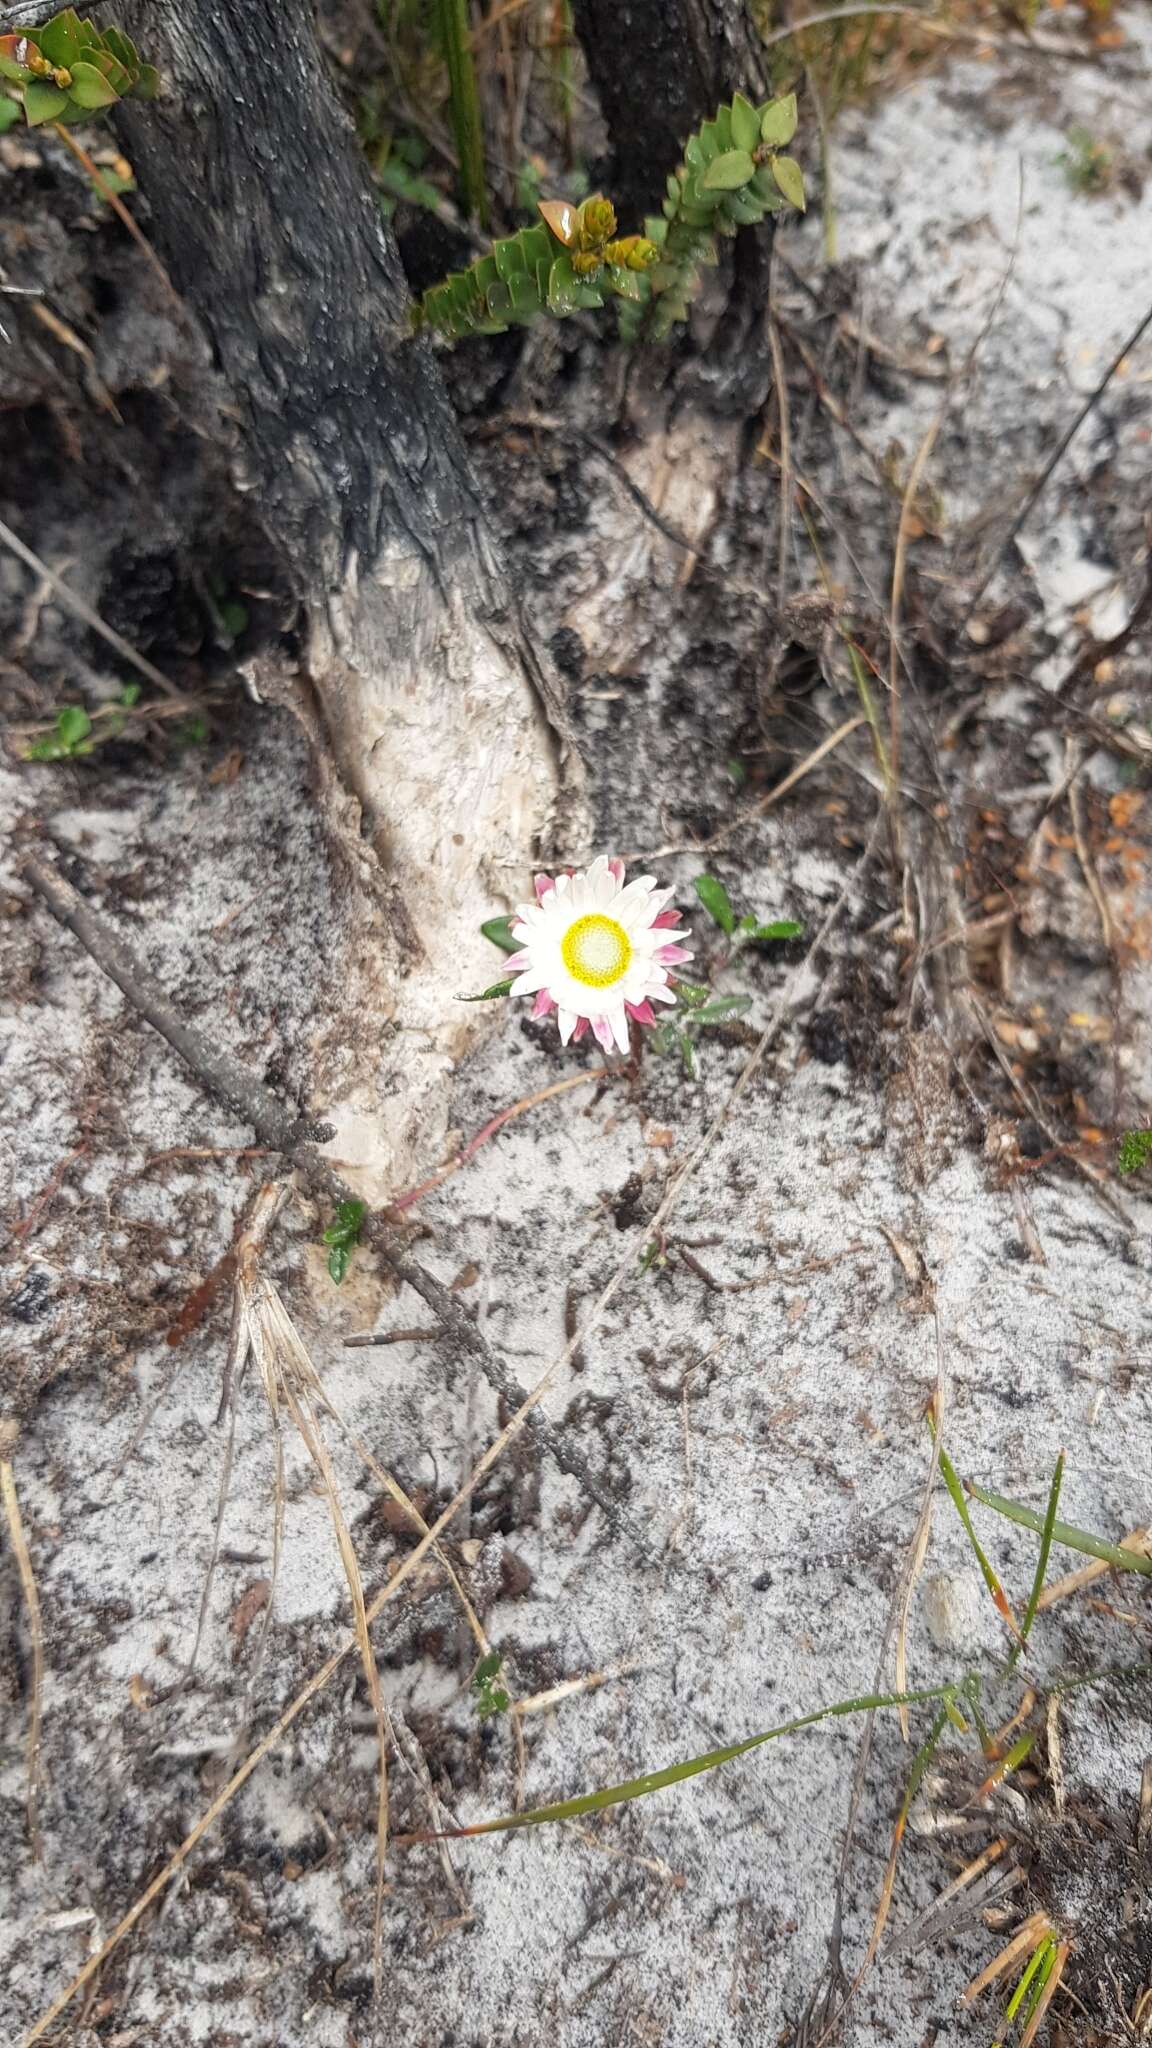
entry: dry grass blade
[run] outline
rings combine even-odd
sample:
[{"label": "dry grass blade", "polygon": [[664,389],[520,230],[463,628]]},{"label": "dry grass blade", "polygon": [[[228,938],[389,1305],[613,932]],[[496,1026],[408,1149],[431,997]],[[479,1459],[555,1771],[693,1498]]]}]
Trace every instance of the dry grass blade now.
[{"label": "dry grass blade", "polygon": [[32,1665],[26,1755],[28,1833],[34,1857],[39,1861],[42,1853],[38,1814],[43,1681],[44,1673],[42,1618],[38,1592],[21,1516],[12,1462],[18,1432],[15,1423],[7,1422],[0,1426],[0,1491],[10,1542],[26,1606],[32,1650]]},{"label": "dry grass blade", "polygon": [[[61,2013],[103,1967],[105,1962],[177,1875],[246,1782],[281,1742],[304,1710],[325,1688],[359,1643],[355,1633],[338,1646],[310,1678],[197,1819],[190,1831],[91,1957],[40,2016],[25,2037],[24,2048],[42,2040]],[[622,1287],[638,1268],[637,1243],[633,1233],[593,1307],[428,1530],[369,1603],[364,1617],[369,1626],[398,1594],[490,1470],[525,1429],[528,1420],[561,1371],[600,1324]],[[718,1113],[669,1186],[655,1213],[640,1233],[644,1238],[663,1229],[686,1187],[720,1137],[736,1105],[763,1064],[788,1015],[808,992],[812,961],[823,947],[874,855],[879,836],[878,818],[857,866],[828,911],[803,959],[790,976],[788,987]]]}]

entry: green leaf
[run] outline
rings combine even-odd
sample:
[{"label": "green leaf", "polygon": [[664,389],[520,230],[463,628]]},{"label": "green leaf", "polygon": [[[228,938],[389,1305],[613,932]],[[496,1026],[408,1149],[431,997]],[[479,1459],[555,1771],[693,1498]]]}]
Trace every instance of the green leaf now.
[{"label": "green leaf", "polygon": [[776,149],[784,147],[792,140],[797,128],[798,116],[796,95],[792,93],[772,101],[763,109],[760,120],[760,141],[769,148]]},{"label": "green leaf", "polygon": [[67,706],[58,715],[55,723],[56,735],[67,752],[75,751],[90,735],[92,728],[92,721],[82,706]]},{"label": "green leaf", "polygon": [[[1055,1520],[1050,1523],[1049,1540],[1102,1560],[1119,1569],[1131,1570],[1152,1578],[1152,1559],[1134,1550],[1113,1544],[1071,1525]],[[964,1483],[969,1494],[984,1505],[1013,1522],[1043,1534],[1046,1526],[1046,1517],[1023,1505],[1007,1499],[969,1480]]]},{"label": "green leaf", "polygon": [[488,1001],[506,997],[510,994],[515,977],[510,977],[492,985],[484,991],[474,995],[460,996],[456,999],[465,1002],[477,1002]]},{"label": "green leaf", "polygon": [[0,134],[4,133],[21,119],[22,109],[18,101],[4,94],[0,94]]},{"label": "green leaf", "polygon": [[751,1006],[751,998],[747,996],[733,996],[719,998],[696,1010],[693,1021],[702,1026],[719,1022],[728,1017],[745,1013]]},{"label": "green leaf", "polygon": [[787,201],[801,211],[806,210],[806,198],[802,171],[794,159],[786,156],[772,158],[771,166],[775,180],[782,194]]},{"label": "green leaf", "polygon": [[73,8],[67,8],[36,31],[36,42],[42,53],[53,66],[71,68],[84,47],[78,16]]},{"label": "green leaf", "polygon": [[26,120],[30,127],[44,124],[57,119],[67,106],[68,95],[51,84],[40,80],[33,80],[25,86],[24,101]]},{"label": "green leaf", "polygon": [[745,149],[732,149],[714,158],[703,174],[702,185],[705,191],[734,191],[747,184],[753,177],[756,167],[750,152]]},{"label": "green leaf", "polygon": [[782,920],[759,925],[754,920],[749,936],[758,942],[791,940],[803,934],[803,926],[798,922],[790,920]]},{"label": "green leaf", "polygon": [[737,149],[752,152],[761,140],[761,117],[756,107],[741,93],[736,93],[731,106],[731,125],[733,144]]},{"label": "green leaf", "polygon": [[695,1009],[707,1001],[710,993],[707,986],[684,980],[677,979],[672,984],[679,1000],[689,1009]]},{"label": "green leaf", "polygon": [[227,600],[219,605],[219,620],[224,629],[234,640],[246,631],[249,623],[249,613],[247,607],[237,600]]},{"label": "green leaf", "polygon": [[1120,1172],[1126,1174],[1132,1173],[1152,1163],[1152,1129],[1130,1131],[1124,1134],[1120,1144],[1117,1163]]},{"label": "green leaf", "polygon": [[473,1685],[482,1684],[494,1677],[500,1669],[502,1661],[502,1654],[496,1650],[492,1650],[482,1657],[477,1666],[473,1676]]},{"label": "green leaf", "polygon": [[132,96],[146,100],[153,100],[158,97],[160,89],[160,74],[156,67],[150,64],[145,64],[140,67],[139,74],[132,88]]},{"label": "green leaf", "polygon": [[715,876],[705,873],[695,878],[693,886],[702,905],[717,924],[728,936],[733,934],[736,922],[734,910],[724,885]]},{"label": "green leaf", "polygon": [[124,684],[120,692],[119,701],[122,706],[130,708],[136,705],[142,695],[142,684],[136,681],[129,681]]},{"label": "green leaf", "polygon": [[350,1199],[339,1204],[336,1211],[336,1222],[342,1230],[355,1232],[358,1236],[366,1213],[366,1204],[360,1199]]},{"label": "green leaf", "polygon": [[695,1067],[692,1040],[688,1032],[684,1031],[679,1034],[679,1048],[684,1068],[690,1079],[695,1077]]},{"label": "green leaf", "polygon": [[351,1257],[351,1247],[341,1244],[333,1247],[329,1254],[327,1265],[327,1269],[331,1278],[336,1285],[340,1285],[345,1277]]},{"label": "green leaf", "polygon": [[511,953],[520,950],[521,941],[513,937],[511,927],[514,920],[510,914],[488,920],[480,926],[481,933],[504,952]]},{"label": "green leaf", "polygon": [[120,96],[115,88],[97,67],[89,63],[79,62],[72,67],[72,84],[69,90],[69,97],[79,106],[87,110],[99,109],[116,103]]}]

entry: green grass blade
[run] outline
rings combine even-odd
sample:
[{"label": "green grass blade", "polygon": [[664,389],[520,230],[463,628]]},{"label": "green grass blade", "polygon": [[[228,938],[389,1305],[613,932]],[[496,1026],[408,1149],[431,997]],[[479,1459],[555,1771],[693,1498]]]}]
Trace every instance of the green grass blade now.
[{"label": "green grass blade", "polygon": [[1044,1521],[1036,1570],[1022,1624],[1019,1642],[1013,1648],[1009,1661],[1009,1669],[1013,1669],[1027,1643],[1046,1577],[1064,1470],[1065,1456],[1062,1450],[1058,1455],[1054,1469]]},{"label": "green grass blade", "polygon": [[[918,1691],[856,1697],[814,1711],[743,1740],[601,1790],[458,1829],[443,1831],[449,1839],[563,1821],[647,1795],[733,1761],[769,1742],[829,1719],[886,1707],[917,1704],[930,1700],[952,1701],[959,1689],[953,1682]],[[442,1838],[429,1832],[409,1837],[412,1842]],[[910,1779],[909,1803],[920,1780],[916,1776],[914,1784]],[[942,1728],[947,1709],[945,1705],[938,1719]],[[927,1757],[918,1776],[927,1766]]]},{"label": "green grass blade", "polygon": [[[975,1532],[963,1487],[948,1455],[941,1445],[939,1452],[940,1471],[969,1541],[996,1609],[1019,1641],[1020,1632],[1003,1587]],[[930,1415],[929,1428],[936,1432]]]},{"label": "green grass blade", "polygon": [[[1111,1543],[1079,1528],[1054,1520],[1051,1526],[1050,1541],[1100,1559],[1121,1570],[1131,1570],[1152,1578],[1152,1560],[1135,1551]],[[965,1487],[969,1495],[1002,1516],[1020,1525],[1043,1533],[1046,1518],[1030,1508],[1001,1496],[971,1481],[965,1481]]]},{"label": "green grass blade", "polygon": [[471,46],[471,22],[468,0],[434,0],[436,29],[448,71],[452,125],[460,163],[460,199],[466,213],[487,227],[488,219],[484,144],[475,66]]}]

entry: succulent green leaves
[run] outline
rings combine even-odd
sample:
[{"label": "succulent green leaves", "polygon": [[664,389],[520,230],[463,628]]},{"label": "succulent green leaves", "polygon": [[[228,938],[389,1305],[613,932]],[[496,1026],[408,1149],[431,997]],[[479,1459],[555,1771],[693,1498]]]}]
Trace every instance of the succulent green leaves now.
[{"label": "succulent green leaves", "polygon": [[72,125],[126,97],[153,98],[160,82],[155,68],[142,63],[133,42],[121,31],[111,27],[102,31],[69,7],[41,27],[20,35],[0,36],[0,77],[22,88],[25,119],[30,127],[57,121]]}]

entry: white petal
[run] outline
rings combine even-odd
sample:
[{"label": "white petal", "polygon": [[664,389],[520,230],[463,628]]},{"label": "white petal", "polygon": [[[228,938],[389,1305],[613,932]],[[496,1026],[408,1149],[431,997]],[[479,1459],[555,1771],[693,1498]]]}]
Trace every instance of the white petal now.
[{"label": "white petal", "polygon": [[536,967],[532,966],[520,974],[513,982],[509,994],[513,997],[537,993],[540,989],[547,986],[548,978],[546,974],[539,971]]},{"label": "white petal", "polygon": [[603,1011],[603,1015],[611,1027],[618,1049],[626,1054],[629,1050],[629,1021],[622,1002],[617,1005]]},{"label": "white petal", "polygon": [[566,1046],[570,1041],[579,1018],[577,1013],[560,1006],[557,1013],[560,1038],[562,1045]]},{"label": "white petal", "polygon": [[647,998],[651,1001],[674,1004],[677,1000],[675,993],[666,986],[654,985],[650,984],[646,991]]}]

